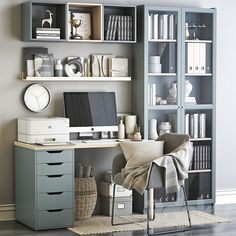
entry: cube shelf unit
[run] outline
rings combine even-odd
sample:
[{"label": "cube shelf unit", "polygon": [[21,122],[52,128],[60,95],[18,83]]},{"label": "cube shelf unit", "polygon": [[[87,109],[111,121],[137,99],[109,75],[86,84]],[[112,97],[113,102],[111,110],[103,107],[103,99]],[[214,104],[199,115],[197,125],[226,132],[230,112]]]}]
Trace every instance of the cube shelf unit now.
[{"label": "cube shelf unit", "polygon": [[[199,154],[194,159],[198,166],[193,169],[189,170],[189,178],[185,183],[188,194],[189,204],[191,208],[203,209],[210,211],[214,208],[215,198],[215,111],[216,55],[215,45],[216,43],[216,9],[162,7],[154,6],[137,6],[137,43],[134,47],[133,54],[136,59],[133,68],[132,97],[133,113],[138,115],[143,137],[148,140],[149,124],[149,120],[153,118],[157,119],[158,125],[162,122],[170,122],[172,126],[172,132],[183,133],[188,133],[189,131],[185,130],[186,122],[185,118],[193,114],[205,114],[206,118],[206,135],[193,137],[190,135],[191,141],[196,150],[208,150],[208,155]],[[162,39],[158,36],[154,34],[155,37],[150,33],[154,26],[150,25],[150,18],[158,14],[159,28],[160,26],[160,15],[174,15],[174,37]],[[160,196],[156,197],[156,208],[169,207],[180,207],[184,205],[183,198],[178,198],[179,192],[176,198],[168,198],[160,203]],[[160,62],[162,66],[161,72],[153,73],[150,69],[150,56],[160,56]],[[146,195],[140,196],[136,195],[134,206],[137,211],[144,212],[146,208]],[[189,96],[194,98],[197,102],[185,102],[186,81],[189,81],[193,87]],[[202,45],[205,50],[199,51],[200,57],[196,51],[191,56],[189,49],[188,43],[192,45]],[[175,83],[176,85],[176,99],[168,100],[167,97],[171,95],[170,90]],[[190,71],[188,67],[191,61],[190,56],[195,58],[191,60],[198,64],[191,65],[194,71]],[[160,97],[168,102],[165,106],[157,102]],[[205,165],[204,158],[208,157],[209,165]],[[154,93],[149,91],[154,86]],[[161,199],[166,199],[165,193]],[[166,30],[170,30],[169,25]]]},{"label": "cube shelf unit", "polygon": [[[105,5],[94,3],[79,3],[75,2],[71,3],[67,2],[56,2],[32,0],[21,4],[21,12],[22,20],[21,18],[22,31],[21,35],[22,41],[34,41],[73,42],[111,42],[128,43],[132,43],[136,42],[136,6],[115,6]],[[132,37],[128,40],[118,40],[116,31],[115,38],[111,40],[106,40],[105,36],[107,29],[107,19],[109,15],[131,16],[132,20],[131,33]],[[71,26],[72,14],[75,13],[86,13],[90,14],[91,30],[91,37],[84,39],[73,38],[72,35],[75,34],[75,30],[73,26]],[[49,18],[49,13],[45,10],[49,10],[52,14],[52,28],[60,28],[60,39],[56,38],[36,38],[36,28],[40,28],[42,27],[41,23],[43,19]],[[127,27],[124,23],[124,31],[126,27]]]}]

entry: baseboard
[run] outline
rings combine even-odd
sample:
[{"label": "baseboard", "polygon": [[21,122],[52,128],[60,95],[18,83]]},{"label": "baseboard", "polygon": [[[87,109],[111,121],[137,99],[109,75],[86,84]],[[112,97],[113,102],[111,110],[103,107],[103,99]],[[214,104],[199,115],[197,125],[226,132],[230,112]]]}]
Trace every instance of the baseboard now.
[{"label": "baseboard", "polygon": [[227,189],[225,190],[217,190],[216,193],[216,203],[217,205],[230,204],[235,204],[236,202],[236,189]]},{"label": "baseboard", "polygon": [[10,221],[15,220],[15,204],[7,204],[3,205],[0,205],[0,221]]}]

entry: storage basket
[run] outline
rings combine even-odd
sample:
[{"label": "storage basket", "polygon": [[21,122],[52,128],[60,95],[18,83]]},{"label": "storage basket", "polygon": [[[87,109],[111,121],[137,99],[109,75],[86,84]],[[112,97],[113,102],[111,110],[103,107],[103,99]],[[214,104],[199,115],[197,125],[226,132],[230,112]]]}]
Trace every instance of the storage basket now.
[{"label": "storage basket", "polygon": [[75,215],[75,219],[80,220],[84,220],[90,218],[95,208],[97,200],[97,189],[96,182],[94,177],[90,177],[88,178],[76,178],[75,181],[75,208],[76,210]]}]

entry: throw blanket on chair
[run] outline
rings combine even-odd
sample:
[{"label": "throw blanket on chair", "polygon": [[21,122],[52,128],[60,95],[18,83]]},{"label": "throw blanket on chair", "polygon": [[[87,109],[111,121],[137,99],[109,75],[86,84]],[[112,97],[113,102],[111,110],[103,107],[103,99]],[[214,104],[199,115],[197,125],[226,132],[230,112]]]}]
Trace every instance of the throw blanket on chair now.
[{"label": "throw blanket on chair", "polygon": [[[164,185],[167,193],[177,192],[185,179],[188,178],[188,171],[190,163],[192,158],[193,152],[193,147],[192,143],[188,141],[189,142],[185,142],[170,153],[164,155],[155,159],[151,162],[147,163],[142,166],[131,166],[123,168],[121,171],[123,179],[124,179],[123,186],[128,189],[134,189],[142,195],[146,189],[148,185],[151,172],[153,168],[160,168],[160,167],[164,168],[164,177],[163,175]],[[139,153],[135,153],[135,155],[140,155]]]}]

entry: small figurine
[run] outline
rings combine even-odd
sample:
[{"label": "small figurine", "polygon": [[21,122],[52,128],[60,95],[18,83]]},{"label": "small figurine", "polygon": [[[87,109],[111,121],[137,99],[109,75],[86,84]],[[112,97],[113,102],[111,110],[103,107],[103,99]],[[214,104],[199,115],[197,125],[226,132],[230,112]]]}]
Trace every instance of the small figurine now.
[{"label": "small figurine", "polygon": [[135,125],[135,131],[131,139],[133,141],[141,141],[142,139],[140,131],[140,126]]},{"label": "small figurine", "polygon": [[51,11],[47,10],[45,11],[49,13],[49,18],[43,19],[42,22],[42,28],[46,22],[47,23],[48,23],[51,29],[53,20],[52,17],[53,13]]}]

